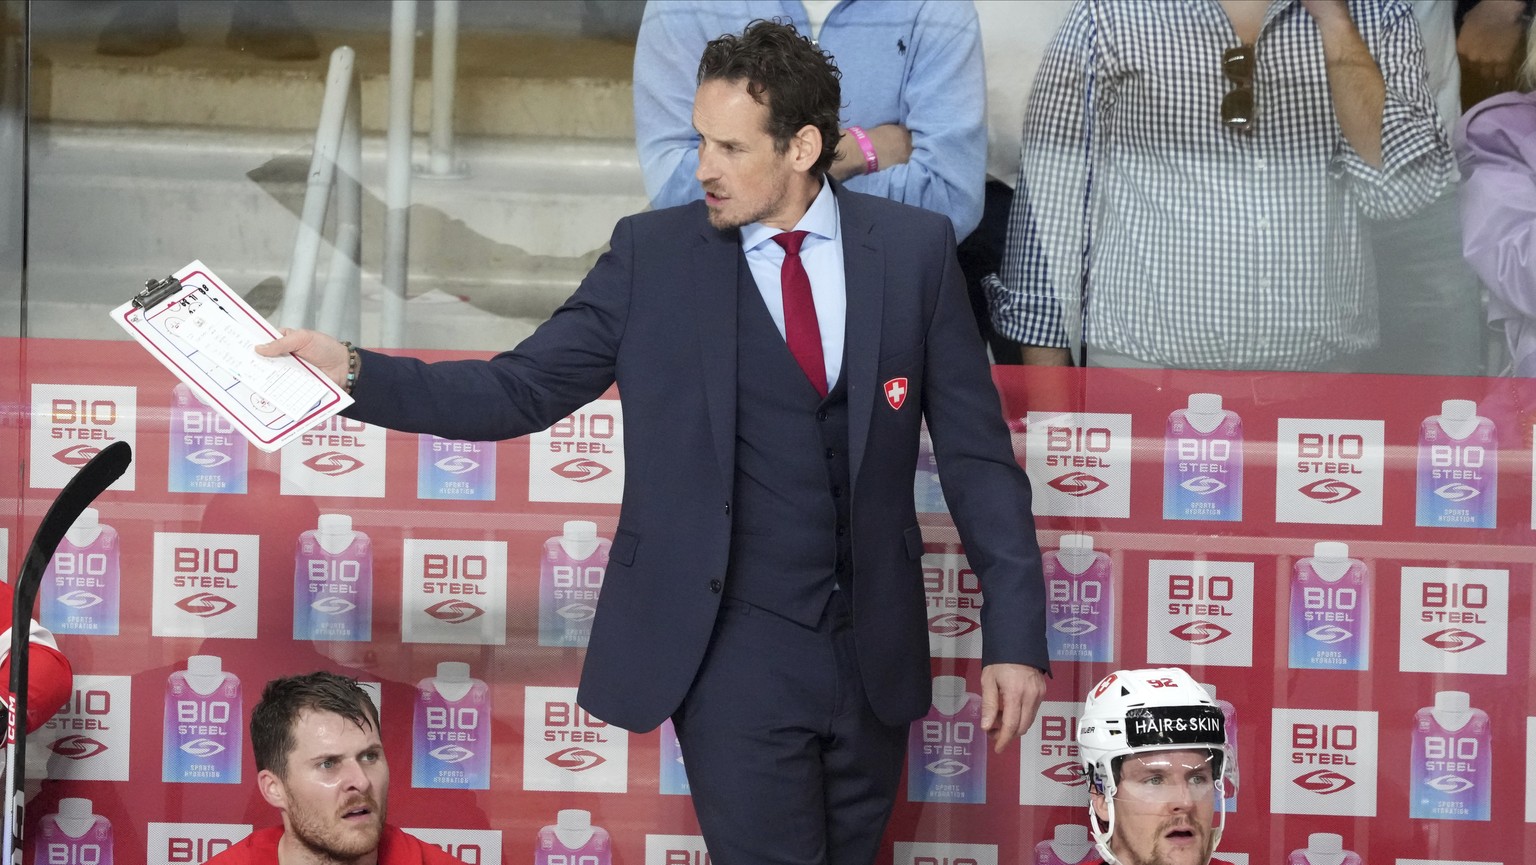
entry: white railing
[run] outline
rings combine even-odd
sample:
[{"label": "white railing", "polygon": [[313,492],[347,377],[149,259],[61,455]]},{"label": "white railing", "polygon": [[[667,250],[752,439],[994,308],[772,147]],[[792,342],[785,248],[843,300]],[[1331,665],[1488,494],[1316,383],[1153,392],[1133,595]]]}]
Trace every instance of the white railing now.
[{"label": "white railing", "polygon": [[[295,244],[278,321],[283,327],[314,327],[344,339],[360,339],[361,186],[359,180],[361,156],[359,87],[353,49],[343,45],[332,52],[327,81]],[[325,219],[334,187],[336,191],[336,233],[326,285],[322,293],[318,317],[313,317],[311,300]]]},{"label": "white railing", "polygon": [[434,0],[434,20],[432,64],[432,95],[429,143],[429,161],[425,177],[437,179],[464,178],[468,173],[464,163],[456,161],[454,149],[453,115],[456,81],[456,58],[459,0]]},{"label": "white railing", "polygon": [[[409,212],[411,198],[414,76],[414,48],[417,0],[393,0],[392,11],[390,63],[390,103],[387,135],[385,240],[383,247],[383,270],[384,294],[381,318],[383,347],[402,347],[408,276]],[[434,0],[431,121],[429,137],[429,162],[423,179],[458,179],[468,175],[463,163],[455,161],[452,125],[456,83],[456,53],[459,0]]]},{"label": "white railing", "polygon": [[384,293],[381,314],[381,346],[391,348],[401,347],[403,342],[405,300],[407,296],[409,232],[409,212],[411,193],[411,159],[413,128],[414,54],[416,11],[416,0],[394,0],[392,7],[385,197],[385,236],[383,248],[383,271]]},{"label": "white railing", "polygon": [[[361,185],[358,179],[361,159],[359,89],[353,49],[343,46],[333,51],[295,247],[278,322],[283,327],[312,327],[356,342],[360,336]],[[386,136],[385,210],[382,273],[381,335],[379,345],[390,348],[403,346],[408,275],[409,213],[411,197],[416,0],[392,0],[388,124]],[[432,103],[429,164],[423,178],[447,179],[468,176],[463,163],[455,160],[452,123],[456,81],[456,50],[458,26],[458,0],[435,0],[432,72]],[[311,319],[311,300],[325,217],[335,188],[337,211],[334,251],[317,318]]]}]

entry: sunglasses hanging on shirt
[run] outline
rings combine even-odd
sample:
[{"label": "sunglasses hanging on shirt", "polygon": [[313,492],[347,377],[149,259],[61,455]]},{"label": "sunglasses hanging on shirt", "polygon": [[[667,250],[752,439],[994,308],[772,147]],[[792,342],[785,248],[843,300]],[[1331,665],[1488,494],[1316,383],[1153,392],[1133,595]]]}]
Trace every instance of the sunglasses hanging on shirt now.
[{"label": "sunglasses hanging on shirt", "polygon": [[1246,131],[1251,129],[1255,119],[1255,105],[1253,88],[1255,65],[1255,51],[1252,45],[1245,44],[1225,51],[1222,57],[1222,68],[1225,75],[1236,87],[1226,93],[1221,102],[1221,119],[1224,125],[1236,131]]}]

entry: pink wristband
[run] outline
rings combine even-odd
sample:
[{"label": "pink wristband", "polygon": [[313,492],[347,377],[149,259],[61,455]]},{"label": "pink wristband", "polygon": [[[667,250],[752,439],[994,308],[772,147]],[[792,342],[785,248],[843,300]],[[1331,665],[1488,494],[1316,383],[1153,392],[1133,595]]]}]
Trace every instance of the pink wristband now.
[{"label": "pink wristband", "polygon": [[849,126],[846,131],[854,137],[863,155],[866,167],[866,173],[873,174],[879,170],[879,164],[877,155],[873,145],[864,129],[858,126]]}]

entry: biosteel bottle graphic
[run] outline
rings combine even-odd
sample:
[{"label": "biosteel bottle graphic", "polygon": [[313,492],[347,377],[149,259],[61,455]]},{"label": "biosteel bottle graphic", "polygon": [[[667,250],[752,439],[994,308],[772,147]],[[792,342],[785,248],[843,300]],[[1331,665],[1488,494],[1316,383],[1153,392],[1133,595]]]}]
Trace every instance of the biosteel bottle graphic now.
[{"label": "biosteel bottle graphic", "polygon": [[919,448],[917,470],[914,479],[914,499],[917,512],[924,513],[947,513],[948,511],[941,487],[931,439],[925,424],[920,427]]},{"label": "biosteel bottle graphic", "polygon": [[690,795],[691,790],[687,777],[679,741],[672,721],[669,717],[660,727],[659,766],[658,785],[660,794],[679,795]]},{"label": "biosteel bottle graphic", "polygon": [[62,798],[58,800],[56,813],[43,816],[37,826],[37,837],[34,847],[34,861],[41,863],[64,863],[70,865],[114,865],[113,830],[108,818],[92,813],[92,800],[83,798]]},{"label": "biosteel bottle graphic", "polygon": [[244,494],[247,490],[247,442],[228,419],[206,405],[184,384],[174,386],[170,418],[170,448],[168,464],[168,491],[175,493],[203,493]]},{"label": "biosteel bottle graphic", "polygon": [[1425,819],[1468,820],[1489,821],[1492,789],[1491,732],[1489,718],[1485,711],[1471,707],[1468,693],[1459,691],[1436,692],[1434,705],[1417,710],[1414,717],[1412,749],[1410,817]]},{"label": "biosteel bottle graphic", "polygon": [[610,541],[597,537],[596,523],[573,519],[564,523],[562,534],[545,540],[540,566],[539,645],[544,646],[587,646],[608,559]]},{"label": "biosteel bottle graphic", "polygon": [[371,639],[373,581],[371,541],[366,534],[353,530],[351,516],[339,514],[320,514],[317,529],[301,532],[296,545],[294,579],[293,636],[295,640],[333,641],[367,641]]},{"label": "biosteel bottle graphic", "polygon": [[1417,471],[1417,526],[1491,528],[1496,526],[1497,472],[1498,453],[1497,432],[1491,420],[1476,415],[1476,402],[1468,400],[1447,400],[1442,403],[1441,415],[1426,417],[1420,426]]},{"label": "biosteel bottle graphic", "polygon": [[[1214,701],[1224,715],[1224,738],[1235,766],[1240,767],[1242,763],[1238,760],[1237,747],[1237,722],[1235,706],[1229,701],[1217,698],[1217,689],[1215,685],[1202,683],[1201,686]],[[1237,810],[1237,792],[1238,776],[1234,771],[1226,790],[1227,795],[1224,799],[1224,811],[1229,814]]]},{"label": "biosteel bottle graphic", "polygon": [[468,442],[442,438],[428,434],[418,436],[418,498],[448,500],[491,501],[495,499],[496,463],[496,442]]},{"label": "biosteel bottle graphic", "polygon": [[1243,425],[1237,414],[1222,409],[1222,398],[1219,394],[1198,393],[1189,395],[1187,408],[1176,410],[1169,415],[1166,425],[1164,460],[1164,519],[1186,520],[1240,521],[1242,516],[1243,482]]},{"label": "biosteel bottle graphic", "polygon": [[1091,861],[1097,861],[1097,857],[1090,856],[1095,852],[1094,843],[1089,839],[1087,827],[1081,824],[1063,824],[1055,826],[1052,838],[1040,842],[1035,846],[1034,865],[1077,865]]},{"label": "biosteel bottle graphic", "polygon": [[535,849],[534,865],[611,865],[611,844],[609,834],[605,829],[592,825],[590,811],[575,809],[558,811],[556,823],[542,827],[538,832]]},{"label": "biosteel bottle graphic", "polygon": [[244,723],[240,680],[233,673],[223,672],[219,656],[196,655],[187,658],[187,670],[172,673],[169,678],[165,698],[162,780],[166,782],[192,782],[234,784],[240,782]]},{"label": "biosteel bottle graphic", "polygon": [[437,665],[437,676],[421,680],[417,690],[413,744],[412,787],[442,789],[489,789],[492,708],[486,683],[470,676],[469,664],[459,662],[442,662]]},{"label": "biosteel bottle graphic", "polygon": [[1043,553],[1043,564],[1047,593],[1047,634],[1050,659],[1062,661],[1107,662],[1113,660],[1113,573],[1110,555],[1095,550],[1092,535],[1070,533],[1060,536],[1059,549]]},{"label": "biosteel bottle graphic", "polygon": [[1314,545],[1314,556],[1298,559],[1293,566],[1290,593],[1289,667],[1293,669],[1369,670],[1371,577],[1365,562],[1350,558],[1347,544],[1336,542],[1319,542]]},{"label": "biosteel bottle graphic", "polygon": [[1330,833],[1314,833],[1308,836],[1308,847],[1292,851],[1286,859],[1286,865],[1362,865],[1362,858],[1353,851],[1344,849],[1342,836]]},{"label": "biosteel bottle graphic", "polygon": [[45,572],[40,588],[40,623],[56,634],[114,635],[119,634],[120,553],[118,532],[112,527],[100,523],[97,508],[85,508],[60,542]]},{"label": "biosteel bottle graphic", "polygon": [[926,717],[911,725],[909,733],[908,772],[908,801],[983,804],[986,800],[986,756],[988,740],[980,725],[981,701],[979,694],[967,692],[965,678],[957,676],[937,676],[932,681],[932,704]]}]

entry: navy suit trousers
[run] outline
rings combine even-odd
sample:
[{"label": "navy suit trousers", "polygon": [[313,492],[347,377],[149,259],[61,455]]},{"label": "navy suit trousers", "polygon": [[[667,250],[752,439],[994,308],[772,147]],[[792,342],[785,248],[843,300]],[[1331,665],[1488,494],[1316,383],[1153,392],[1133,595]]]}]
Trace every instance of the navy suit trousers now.
[{"label": "navy suit trousers", "polygon": [[874,715],[861,683],[851,616],[843,591],[834,593],[817,627],[809,628],[740,600],[725,598],[702,668],[680,709],[673,716],[698,817],[712,860],[719,865],[871,865],[875,860],[901,777],[908,725],[887,726]]}]

